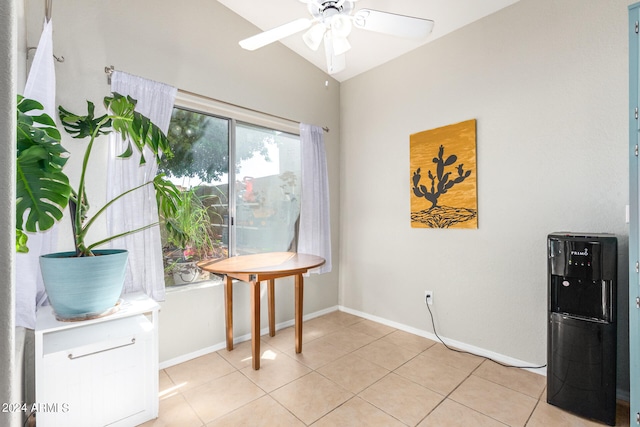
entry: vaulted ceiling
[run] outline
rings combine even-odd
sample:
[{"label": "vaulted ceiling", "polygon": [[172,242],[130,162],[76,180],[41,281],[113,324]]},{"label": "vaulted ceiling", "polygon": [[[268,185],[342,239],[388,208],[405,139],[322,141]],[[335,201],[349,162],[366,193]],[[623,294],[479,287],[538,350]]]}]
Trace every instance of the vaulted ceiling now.
[{"label": "vaulted ceiling", "polygon": [[[346,69],[332,76],[339,81],[344,81],[393,59],[486,16],[515,3],[520,0],[360,0],[355,2],[354,11],[366,8],[433,20],[435,24],[432,32],[427,38],[420,40],[406,39],[372,32],[354,28],[348,38],[353,48],[346,53]],[[217,0],[222,4],[258,27],[255,33],[245,35],[248,37],[265,30],[273,28],[300,18],[311,18],[306,2],[302,0]],[[301,32],[280,40],[283,44],[322,70],[326,71],[325,55],[322,48],[314,52],[304,44]]]}]

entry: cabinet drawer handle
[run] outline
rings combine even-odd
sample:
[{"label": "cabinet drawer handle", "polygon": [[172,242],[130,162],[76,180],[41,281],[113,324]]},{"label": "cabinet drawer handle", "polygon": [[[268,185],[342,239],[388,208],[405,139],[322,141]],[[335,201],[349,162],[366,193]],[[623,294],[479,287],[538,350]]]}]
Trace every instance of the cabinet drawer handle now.
[{"label": "cabinet drawer handle", "polygon": [[106,349],[100,350],[95,352],[79,355],[81,356],[75,356],[71,353],[68,354],[68,358],[71,360],[77,359],[88,356],[101,353],[104,352],[113,350],[124,347],[130,346],[135,344],[136,340],[137,339],[133,338],[132,337],[131,342],[117,346]]}]

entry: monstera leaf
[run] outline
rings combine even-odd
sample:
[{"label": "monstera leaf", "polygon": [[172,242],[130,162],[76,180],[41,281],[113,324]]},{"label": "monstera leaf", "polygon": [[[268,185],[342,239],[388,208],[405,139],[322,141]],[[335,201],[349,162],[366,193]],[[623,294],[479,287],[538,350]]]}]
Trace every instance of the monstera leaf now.
[{"label": "monstera leaf", "polygon": [[134,111],[137,101],[128,96],[126,97],[114,92],[112,97],[105,97],[104,104],[107,109],[112,112],[112,126],[114,130],[119,133],[128,144],[126,150],[119,157],[126,158],[130,157],[133,152],[131,144],[134,143],[138,151],[141,155],[140,164],[144,164],[146,161],[144,157],[144,149],[146,145],[156,157],[156,161],[160,162],[162,155],[172,156],[167,137],[150,119],[136,111]]},{"label": "monstera leaf", "polygon": [[101,116],[97,118],[94,117],[95,105],[91,102],[87,100],[87,115],[81,116],[72,113],[60,106],[59,107],[59,116],[66,131],[74,138],[80,139],[88,137],[94,137],[110,133],[111,121],[107,114]]},{"label": "monstera leaf", "polygon": [[60,144],[60,134],[50,116],[42,113],[43,106],[36,101],[18,96],[17,109],[16,212],[16,251],[27,252],[27,236],[24,231],[35,232],[50,229],[63,215],[63,210],[67,205],[71,191],[68,179],[62,170],[67,160],[67,152]]}]

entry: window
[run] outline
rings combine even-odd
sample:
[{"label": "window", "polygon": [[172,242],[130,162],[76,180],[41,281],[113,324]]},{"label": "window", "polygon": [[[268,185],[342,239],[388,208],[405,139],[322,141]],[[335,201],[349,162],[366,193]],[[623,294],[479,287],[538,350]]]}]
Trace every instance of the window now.
[{"label": "window", "polygon": [[300,148],[298,135],[268,127],[181,106],[174,108],[167,136],[175,156],[159,165],[159,171],[165,173],[181,190],[184,206],[174,218],[161,218],[161,229],[166,285],[171,286],[187,284],[205,280],[219,280],[198,269],[195,265],[201,259],[227,257],[233,255],[278,251],[296,250],[297,228],[300,206]]}]

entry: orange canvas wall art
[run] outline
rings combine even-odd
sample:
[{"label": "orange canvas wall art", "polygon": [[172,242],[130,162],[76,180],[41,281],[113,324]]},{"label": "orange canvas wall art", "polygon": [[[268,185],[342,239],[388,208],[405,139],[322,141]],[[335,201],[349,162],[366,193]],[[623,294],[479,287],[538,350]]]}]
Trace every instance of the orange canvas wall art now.
[{"label": "orange canvas wall art", "polygon": [[410,135],[410,171],[411,193],[411,226],[417,228],[477,228],[477,182],[476,159],[476,119],[466,121]]}]

